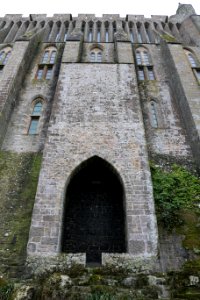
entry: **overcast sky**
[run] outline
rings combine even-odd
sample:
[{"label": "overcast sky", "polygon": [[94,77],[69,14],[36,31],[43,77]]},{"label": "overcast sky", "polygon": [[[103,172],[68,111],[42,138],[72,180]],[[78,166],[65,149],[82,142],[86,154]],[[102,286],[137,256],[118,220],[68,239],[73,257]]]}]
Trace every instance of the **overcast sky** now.
[{"label": "overcast sky", "polygon": [[149,18],[151,14],[152,15],[167,15],[169,16],[175,14],[179,1],[182,3],[192,4],[196,12],[196,13],[200,15],[200,0],[190,0],[186,1],[176,0],[136,0],[138,1],[130,0],[117,0],[113,1],[105,0],[94,1],[90,0],[46,0],[4,0],[1,6],[1,10],[0,15],[1,17],[7,14],[22,14],[25,16],[27,16],[32,13],[32,14],[45,13],[49,16],[51,16],[55,13],[70,13],[74,16],[76,16],[80,13],[93,13],[99,16],[106,13],[111,14],[120,14],[122,18],[129,14],[142,14]]}]

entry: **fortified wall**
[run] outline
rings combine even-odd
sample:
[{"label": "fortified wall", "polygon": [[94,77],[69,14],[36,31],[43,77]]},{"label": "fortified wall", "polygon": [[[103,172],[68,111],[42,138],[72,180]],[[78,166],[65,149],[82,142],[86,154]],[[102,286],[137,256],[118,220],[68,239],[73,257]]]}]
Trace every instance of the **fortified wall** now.
[{"label": "fortified wall", "polygon": [[[124,19],[117,15],[104,15],[100,17],[90,14],[79,14],[77,18],[69,14],[57,14],[52,17],[32,14],[27,17],[20,15],[7,15],[0,19],[0,133],[1,153],[21,157],[25,155],[42,156],[42,161],[37,187],[30,198],[32,202],[28,211],[30,223],[25,227],[30,236],[26,238],[28,260],[36,273],[38,266],[37,261],[56,264],[63,255],[65,261],[78,263],[84,266],[107,265],[117,265],[121,260],[124,265],[147,264],[152,269],[165,271],[184,262],[184,256],[171,247],[167,258],[165,251],[167,242],[172,245],[172,241],[164,241],[164,235],[158,239],[157,217],[155,212],[152,181],[150,170],[150,160],[156,157],[162,161],[168,159],[198,170],[200,163],[200,38],[200,16],[196,14],[191,5],[180,4],[174,16],[153,16],[147,19],[142,15],[127,15]],[[2,195],[10,195],[6,189],[12,175],[8,172],[7,182],[2,178]],[[1,240],[9,252],[10,243],[9,236],[14,234],[10,230]],[[8,224],[12,214],[12,209],[2,228]],[[158,252],[162,261],[157,262]],[[26,164],[22,158],[21,165]],[[169,258],[170,252],[174,259]]]}]

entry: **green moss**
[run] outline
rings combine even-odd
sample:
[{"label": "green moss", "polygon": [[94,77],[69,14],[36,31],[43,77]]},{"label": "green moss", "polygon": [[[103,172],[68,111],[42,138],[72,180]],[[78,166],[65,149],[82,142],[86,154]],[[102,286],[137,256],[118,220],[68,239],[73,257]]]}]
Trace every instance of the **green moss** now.
[{"label": "green moss", "polygon": [[184,264],[183,269],[185,275],[185,273],[191,275],[196,275],[200,276],[200,258],[190,261],[188,261]]},{"label": "green moss", "polygon": [[78,277],[84,275],[84,273],[87,273],[87,271],[84,267],[84,266],[76,264],[73,264],[71,268],[67,270],[66,274],[73,278]]},{"label": "green moss", "polygon": [[177,42],[175,38],[172,36],[167,34],[163,34],[162,36],[161,34],[161,38],[167,42],[174,43],[176,43]]},{"label": "green moss", "polygon": [[0,235],[3,241],[0,246],[0,263],[2,267],[1,269],[2,273],[6,272],[13,276],[12,272],[17,273],[19,268],[23,268],[26,255],[26,250],[33,206],[34,202],[41,162],[41,155],[39,154],[28,153],[24,154],[19,154],[8,152],[0,152],[0,200],[1,222]]},{"label": "green moss", "polygon": [[193,250],[196,254],[200,254],[200,238],[199,229],[200,231],[198,224],[199,226],[199,217],[195,209],[185,209],[180,211],[181,218],[182,218],[184,222],[183,225],[178,228],[177,229],[177,233],[183,235],[184,235],[183,245],[186,249]]},{"label": "green moss", "polygon": [[101,292],[98,291],[94,292],[86,298],[88,299],[86,300],[114,300],[116,299],[114,295],[111,294],[104,291],[105,292]]},{"label": "green moss", "polygon": [[100,275],[96,274],[92,274],[89,279],[89,282],[88,283],[92,285],[96,285],[102,283],[103,277]]}]

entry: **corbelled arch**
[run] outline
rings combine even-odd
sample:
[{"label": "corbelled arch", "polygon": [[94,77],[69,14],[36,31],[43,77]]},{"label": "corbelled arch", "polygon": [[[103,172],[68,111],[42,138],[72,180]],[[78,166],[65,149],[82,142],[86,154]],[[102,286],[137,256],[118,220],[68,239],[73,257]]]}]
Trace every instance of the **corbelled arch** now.
[{"label": "corbelled arch", "polygon": [[63,218],[63,229],[61,243],[61,251],[69,253],[86,253],[86,259],[87,263],[101,263],[101,253],[121,253],[126,252],[125,208],[124,190],[122,181],[119,175],[112,165],[103,159],[97,156],[93,156],[80,164],[73,172],[66,189],[66,193]]}]

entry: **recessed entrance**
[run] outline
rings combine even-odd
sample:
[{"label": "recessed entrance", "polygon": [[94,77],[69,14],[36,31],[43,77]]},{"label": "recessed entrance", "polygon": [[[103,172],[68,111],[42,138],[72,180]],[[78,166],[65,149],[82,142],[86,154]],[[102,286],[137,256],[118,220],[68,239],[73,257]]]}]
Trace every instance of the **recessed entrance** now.
[{"label": "recessed entrance", "polygon": [[86,252],[86,259],[87,263],[101,263],[101,256],[102,252],[113,253],[120,253],[125,252],[125,235],[123,199],[123,187],[118,175],[111,165],[104,160],[96,156],[95,156],[82,163],[79,168],[77,168],[67,188],[65,210],[63,222],[62,252],[73,253]]}]

